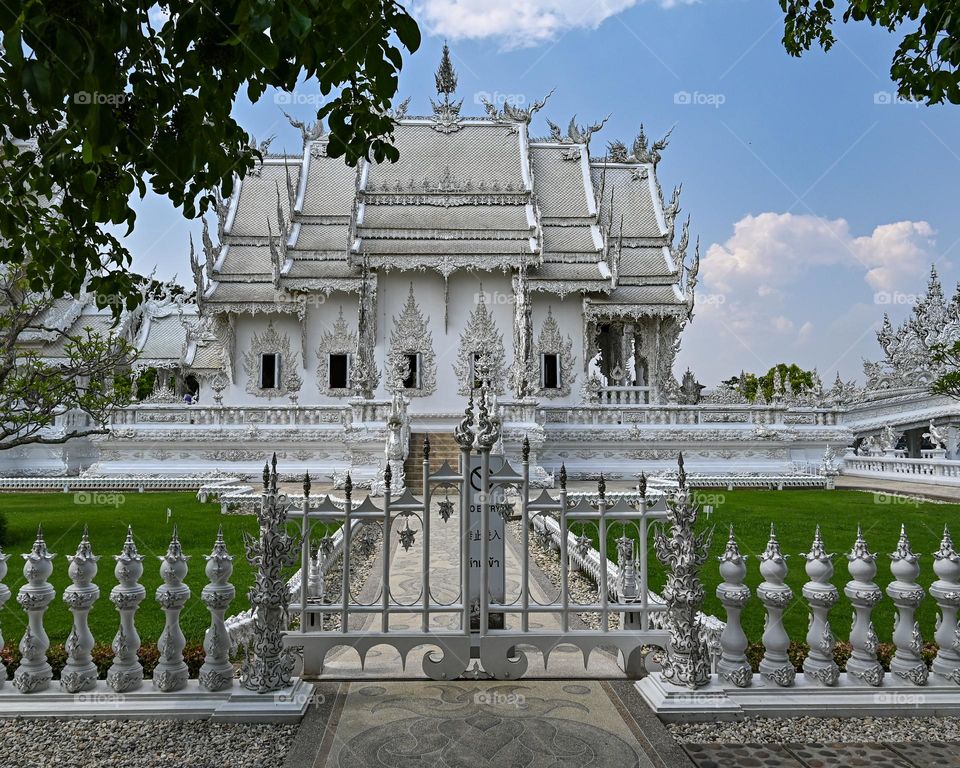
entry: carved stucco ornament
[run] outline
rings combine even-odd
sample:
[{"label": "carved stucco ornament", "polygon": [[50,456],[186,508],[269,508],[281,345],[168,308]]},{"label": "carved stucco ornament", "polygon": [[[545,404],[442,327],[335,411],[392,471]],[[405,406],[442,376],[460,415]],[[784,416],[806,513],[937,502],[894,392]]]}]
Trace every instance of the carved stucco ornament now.
[{"label": "carved stucco ornament", "polygon": [[324,329],[317,352],[318,361],[317,370],[318,384],[322,393],[332,397],[351,397],[354,393],[348,377],[348,386],[344,388],[334,388],[329,386],[329,355],[334,354],[344,354],[352,357],[357,348],[357,334],[349,328],[344,318],[342,305],[338,317],[331,330]]},{"label": "carved stucco ornament", "polygon": [[560,372],[560,387],[552,389],[541,388],[538,393],[541,397],[550,398],[560,398],[569,396],[572,384],[576,381],[575,366],[575,358],[572,353],[573,343],[569,335],[564,339],[560,332],[559,326],[552,313],[552,308],[548,306],[548,313],[543,323],[536,343],[534,359],[539,365],[543,354],[557,354]]},{"label": "carved stucco ornament", "polygon": [[[298,364],[298,354],[292,351],[289,335],[277,331],[270,320],[265,331],[254,335],[249,351],[244,353],[244,367],[248,378],[246,392],[255,396],[270,399],[287,396],[295,399],[302,385],[302,380],[296,371]],[[264,389],[260,387],[260,366],[261,354],[277,353],[280,357],[279,377],[276,388]]]},{"label": "carved stucco ornament", "polygon": [[458,393],[462,395],[469,395],[473,388],[474,368],[474,356],[478,355],[476,373],[482,372],[490,390],[498,395],[504,393],[506,376],[505,352],[502,334],[497,328],[487,303],[486,296],[481,287],[478,294],[479,300],[460,336],[460,347],[457,360],[453,366],[459,385]]},{"label": "carved stucco ornament", "polygon": [[[404,309],[399,315],[394,317],[390,338],[390,348],[387,358],[387,374],[386,387],[392,391],[402,390],[405,395],[413,397],[427,397],[436,391],[436,365],[432,339],[432,334],[429,329],[429,317],[425,318],[417,303],[412,282]],[[407,367],[407,355],[420,354],[419,388],[404,388],[402,382],[406,375]]]}]

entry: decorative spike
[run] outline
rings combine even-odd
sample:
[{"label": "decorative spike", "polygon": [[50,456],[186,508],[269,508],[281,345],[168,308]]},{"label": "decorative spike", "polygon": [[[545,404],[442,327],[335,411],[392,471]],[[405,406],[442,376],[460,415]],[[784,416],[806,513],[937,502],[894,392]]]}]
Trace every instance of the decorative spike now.
[{"label": "decorative spike", "polygon": [[678,455],[678,485],[681,492],[685,491],[687,486],[687,477],[684,465],[684,461],[682,451]]},{"label": "decorative spike", "polygon": [[919,560],[919,556],[912,552],[910,541],[905,529],[905,525],[902,524],[897,546],[894,552],[890,554],[890,559],[895,561],[898,560],[905,560],[915,564]]},{"label": "decorative spike", "polygon": [[775,528],[775,524],[771,522],[769,539],[764,552],[760,555],[761,561],[784,561],[789,555],[783,555],[781,551]]},{"label": "decorative spike", "polygon": [[530,453],[530,445],[529,438],[525,435],[522,444],[522,458],[523,462],[528,462]]},{"label": "decorative spike", "polygon": [[641,498],[645,500],[647,493],[647,478],[645,473],[641,472],[638,486],[638,490]]},{"label": "decorative spike", "polygon": [[728,562],[742,561],[747,559],[747,556],[741,555],[735,537],[734,526],[732,523],[729,527],[729,534],[724,553],[717,558],[721,563]]},{"label": "decorative spike", "polygon": [[847,556],[848,561],[861,560],[872,563],[876,560],[876,555],[870,552],[862,533],[862,526],[858,523],[857,536],[852,550]]},{"label": "decorative spike", "polygon": [[392,479],[392,470],[391,466],[388,461],[384,469],[383,476],[385,486],[388,490],[390,488]]},{"label": "decorative spike", "polygon": [[423,461],[428,462],[430,457],[431,447],[429,436],[428,433],[424,435],[423,448]]},{"label": "decorative spike", "polygon": [[263,485],[265,491],[269,488],[270,480],[270,472],[269,463],[265,462],[263,472]]},{"label": "decorative spike", "polygon": [[352,477],[350,472],[348,472],[344,483],[344,490],[347,500],[350,500],[352,495],[353,485]]},{"label": "decorative spike", "polygon": [[311,479],[308,471],[304,475],[303,488],[304,496],[309,497],[311,489]]},{"label": "decorative spike", "polygon": [[561,490],[566,490],[567,484],[567,472],[565,467],[565,463],[562,463],[559,474],[559,478],[560,486]]},{"label": "decorative spike", "polygon": [[820,525],[818,523],[816,526],[814,539],[809,553],[800,553],[807,561],[820,560],[832,560],[835,555],[827,553],[824,544],[821,533]]},{"label": "decorative spike", "polygon": [[605,479],[603,473],[601,473],[598,482],[598,494],[601,499],[605,499],[606,489],[606,484]]}]

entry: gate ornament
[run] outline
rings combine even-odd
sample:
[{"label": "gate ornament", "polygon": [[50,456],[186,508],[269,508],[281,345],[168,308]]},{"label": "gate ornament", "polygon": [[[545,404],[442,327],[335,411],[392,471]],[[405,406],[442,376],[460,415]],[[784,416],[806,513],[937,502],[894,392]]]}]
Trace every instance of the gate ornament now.
[{"label": "gate ornament", "polygon": [[288,499],[278,494],[277,483],[276,454],[273,455],[272,467],[265,465],[263,475],[264,486],[258,515],[260,534],[258,539],[245,533],[244,538],[247,560],[255,570],[255,582],[248,595],[254,610],[254,636],[252,657],[249,648],[241,670],[241,683],[247,689],[262,693],[279,690],[290,685],[295,660],[291,651],[283,647],[282,638],[288,615],[289,594],[285,580],[282,576],[283,569],[293,565],[297,559],[299,542],[286,533]]},{"label": "gate ornament", "polygon": [[694,532],[700,508],[691,502],[682,455],[678,459],[678,489],[675,497],[668,500],[667,520],[669,524],[669,535],[659,526],[654,535],[654,545],[657,558],[668,570],[663,596],[667,604],[666,623],[670,633],[669,647],[663,661],[662,677],[667,681],[693,689],[706,685],[710,678],[710,657],[705,639],[701,635],[697,614],[704,600],[704,587],[699,578],[699,569],[708,557],[713,528],[698,534]]}]

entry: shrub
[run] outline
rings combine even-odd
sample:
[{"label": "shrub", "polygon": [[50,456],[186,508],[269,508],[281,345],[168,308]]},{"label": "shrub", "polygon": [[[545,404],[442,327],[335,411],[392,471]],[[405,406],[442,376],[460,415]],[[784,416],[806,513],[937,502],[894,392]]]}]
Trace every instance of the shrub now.
[{"label": "shrub", "polygon": [[0,512],[0,547],[3,547],[7,545],[7,536],[8,530],[7,519],[5,513]]},{"label": "shrub", "polygon": [[[99,643],[94,646],[91,653],[94,663],[97,667],[100,679],[105,679],[108,670],[113,661],[114,653],[110,644]],[[151,642],[146,642],[141,645],[138,655],[146,678],[151,678],[161,655],[156,644]],[[184,649],[184,659],[189,669],[191,678],[196,678],[206,655],[202,644],[191,644]],[[54,644],[48,649],[47,658],[53,670],[53,679],[58,680],[68,657],[63,644]],[[12,675],[21,660],[20,650],[14,645],[3,648],[0,652],[0,658],[8,670],[8,677]]]}]

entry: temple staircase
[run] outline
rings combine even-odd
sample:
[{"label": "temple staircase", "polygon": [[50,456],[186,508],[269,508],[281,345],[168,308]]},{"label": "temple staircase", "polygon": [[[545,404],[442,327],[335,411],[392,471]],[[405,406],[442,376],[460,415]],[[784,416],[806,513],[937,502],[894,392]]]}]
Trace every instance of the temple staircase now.
[{"label": "temple staircase", "polygon": [[[451,432],[430,432],[430,471],[437,471],[445,460],[455,469],[459,467],[460,448]],[[418,493],[422,486],[423,478],[423,445],[425,433],[411,433],[409,439],[409,450],[404,465],[405,483],[414,493]]]}]

